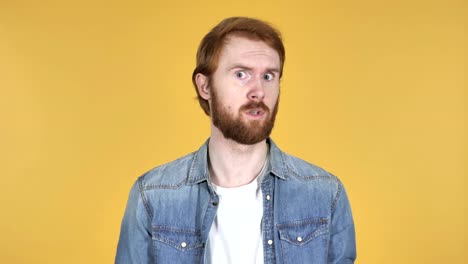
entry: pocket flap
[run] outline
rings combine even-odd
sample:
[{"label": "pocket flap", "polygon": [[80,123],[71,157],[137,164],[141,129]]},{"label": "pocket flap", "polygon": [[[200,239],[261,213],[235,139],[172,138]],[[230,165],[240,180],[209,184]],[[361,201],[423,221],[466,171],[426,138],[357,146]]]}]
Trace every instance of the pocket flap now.
[{"label": "pocket flap", "polygon": [[200,230],[187,228],[183,228],[168,226],[153,226],[153,239],[169,245],[181,251],[187,251],[203,247],[204,244],[201,238],[201,234]]},{"label": "pocket flap", "polygon": [[289,222],[277,225],[279,232],[280,239],[296,245],[303,245],[307,243],[313,239],[323,234],[328,233],[328,218],[311,218],[309,219],[301,220],[297,221]]}]

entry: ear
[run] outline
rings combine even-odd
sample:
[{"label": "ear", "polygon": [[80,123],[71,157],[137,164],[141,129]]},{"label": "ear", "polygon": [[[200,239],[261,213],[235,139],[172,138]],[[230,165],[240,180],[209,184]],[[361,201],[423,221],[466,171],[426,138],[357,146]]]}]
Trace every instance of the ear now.
[{"label": "ear", "polygon": [[210,91],[208,83],[208,77],[200,73],[197,73],[195,77],[195,81],[197,86],[198,91],[200,95],[203,99],[208,100],[211,98]]}]

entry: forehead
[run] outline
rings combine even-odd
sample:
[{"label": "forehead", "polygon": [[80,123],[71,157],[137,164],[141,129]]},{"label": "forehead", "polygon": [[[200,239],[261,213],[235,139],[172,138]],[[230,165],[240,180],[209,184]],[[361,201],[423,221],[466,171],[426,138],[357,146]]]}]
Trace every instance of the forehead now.
[{"label": "forehead", "polygon": [[279,68],[280,62],[279,55],[276,51],[263,41],[259,40],[254,40],[241,36],[232,35],[226,37],[225,42],[220,54],[219,61],[219,66],[224,64],[237,63],[245,63],[256,64],[260,63],[265,64],[269,64],[268,67],[274,67]]}]

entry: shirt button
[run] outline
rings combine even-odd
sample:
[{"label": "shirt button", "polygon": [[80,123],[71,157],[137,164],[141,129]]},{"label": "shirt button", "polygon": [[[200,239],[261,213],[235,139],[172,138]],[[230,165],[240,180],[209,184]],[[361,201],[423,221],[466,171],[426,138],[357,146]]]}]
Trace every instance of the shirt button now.
[{"label": "shirt button", "polygon": [[268,245],[272,245],[273,243],[273,239],[272,241],[271,239],[267,241]]},{"label": "shirt button", "polygon": [[187,245],[187,243],[185,242],[183,242],[180,244],[182,248],[185,248]]},{"label": "shirt button", "polygon": [[299,236],[295,239],[299,242],[302,242],[303,238]]},{"label": "shirt button", "polygon": [[270,195],[266,195],[266,200],[269,200],[267,201],[271,200],[271,196]]}]

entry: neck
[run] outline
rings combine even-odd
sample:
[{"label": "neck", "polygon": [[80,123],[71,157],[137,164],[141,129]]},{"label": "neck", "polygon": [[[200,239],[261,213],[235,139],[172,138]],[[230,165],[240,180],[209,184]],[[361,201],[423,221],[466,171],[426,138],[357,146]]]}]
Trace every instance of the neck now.
[{"label": "neck", "polygon": [[230,139],[226,139],[218,129],[214,126],[209,143],[209,166],[211,181],[218,186],[230,188],[245,185],[253,181],[261,171],[267,157],[268,151],[268,145],[265,140],[252,145],[248,145],[240,144]]}]

